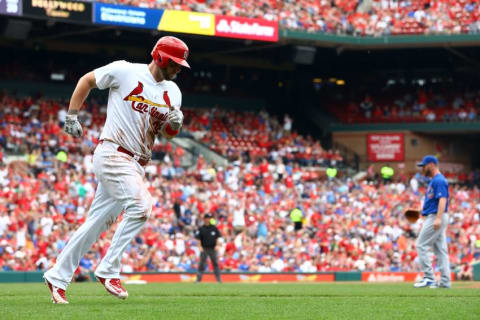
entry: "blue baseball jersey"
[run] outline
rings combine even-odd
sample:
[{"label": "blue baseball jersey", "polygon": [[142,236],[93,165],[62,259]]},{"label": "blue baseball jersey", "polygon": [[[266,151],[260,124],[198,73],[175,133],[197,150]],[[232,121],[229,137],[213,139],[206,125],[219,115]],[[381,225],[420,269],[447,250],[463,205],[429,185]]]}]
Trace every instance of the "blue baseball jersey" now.
[{"label": "blue baseball jersey", "polygon": [[448,187],[448,183],[444,176],[440,173],[436,174],[428,185],[423,207],[422,214],[424,216],[431,214],[436,214],[438,207],[439,199],[444,197],[448,199],[447,200],[445,211],[446,212],[448,211],[449,197]]}]

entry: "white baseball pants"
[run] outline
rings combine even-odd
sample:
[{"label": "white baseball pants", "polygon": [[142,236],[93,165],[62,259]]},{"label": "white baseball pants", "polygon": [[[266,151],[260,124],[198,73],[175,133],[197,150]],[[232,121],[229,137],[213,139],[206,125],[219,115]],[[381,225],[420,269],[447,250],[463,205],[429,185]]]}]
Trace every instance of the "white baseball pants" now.
[{"label": "white baseball pants", "polygon": [[105,141],[98,145],[93,156],[93,166],[98,182],[97,190],[85,223],[75,232],[57,258],[55,266],[43,274],[45,278],[55,286],[65,290],[79,264],[80,260],[98,238],[100,234],[109,228],[116,220],[119,215],[125,210],[125,214],[114,235],[107,253],[95,271],[95,275],[105,278],[119,278],[121,266],[121,257],[127,246],[135,236],[139,232],[150,215],[152,208],[151,196],[145,185],[143,180],[145,173],[144,169],[133,157],[117,151],[118,145],[109,141]]},{"label": "white baseball pants", "polygon": [[451,281],[451,274],[446,236],[446,231],[448,224],[448,217],[447,213],[443,213],[442,220],[440,228],[436,230],[433,227],[433,223],[436,218],[436,214],[431,214],[425,217],[423,225],[417,240],[417,248],[419,260],[424,273],[424,278],[427,278],[431,280],[435,280],[430,253],[432,246],[437,258],[437,264],[440,270],[441,274],[440,284],[442,285],[449,286]]}]

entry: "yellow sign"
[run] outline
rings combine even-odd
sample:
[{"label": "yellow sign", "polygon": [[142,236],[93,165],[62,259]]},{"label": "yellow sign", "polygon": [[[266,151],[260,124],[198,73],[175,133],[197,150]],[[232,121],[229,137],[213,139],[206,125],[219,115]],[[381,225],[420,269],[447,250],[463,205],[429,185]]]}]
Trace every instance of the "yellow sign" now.
[{"label": "yellow sign", "polygon": [[215,19],[213,14],[193,12],[181,11],[165,10],[158,26],[158,30],[185,33],[205,35],[209,35],[213,36],[215,32]]}]

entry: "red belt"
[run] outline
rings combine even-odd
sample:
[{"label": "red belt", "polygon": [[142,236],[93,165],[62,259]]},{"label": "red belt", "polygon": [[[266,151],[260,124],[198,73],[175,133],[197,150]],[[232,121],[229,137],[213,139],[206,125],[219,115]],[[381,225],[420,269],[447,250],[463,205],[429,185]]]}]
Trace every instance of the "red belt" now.
[{"label": "red belt", "polygon": [[[117,149],[117,151],[124,153],[132,157],[135,157],[135,154],[126,149],[121,146],[118,146]],[[148,162],[148,160],[142,159],[141,158],[136,161],[142,166],[145,166]],[[99,140],[99,144],[101,144],[105,141],[103,139],[101,140]]]}]

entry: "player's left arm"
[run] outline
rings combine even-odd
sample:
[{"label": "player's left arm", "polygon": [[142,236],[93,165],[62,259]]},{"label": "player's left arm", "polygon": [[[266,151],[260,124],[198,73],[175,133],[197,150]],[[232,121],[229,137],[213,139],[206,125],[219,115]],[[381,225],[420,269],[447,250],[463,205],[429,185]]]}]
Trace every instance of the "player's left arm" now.
[{"label": "player's left arm", "polygon": [[442,222],[443,216],[446,210],[448,193],[448,187],[446,183],[440,182],[442,183],[437,183],[434,187],[435,196],[438,200],[438,204],[436,218],[433,226],[436,230],[440,228]]},{"label": "player's left arm", "polygon": [[178,135],[180,131],[183,124],[184,117],[183,113],[180,109],[182,97],[180,91],[177,87],[175,91],[174,89],[170,98],[172,103],[171,104],[171,108],[167,116],[167,120],[163,126],[162,125],[161,132],[162,136],[168,139],[171,139]]},{"label": "player's left arm", "polygon": [[162,136],[170,140],[171,139],[178,135],[181,129],[181,127],[183,123],[183,114],[180,109],[173,109],[169,112],[167,120],[163,126],[162,127],[160,133],[161,131]]},{"label": "player's left arm", "polygon": [[445,212],[447,202],[447,198],[445,197],[443,197],[439,199],[437,211],[436,218],[434,222],[434,229],[439,229],[441,225],[442,219]]}]

